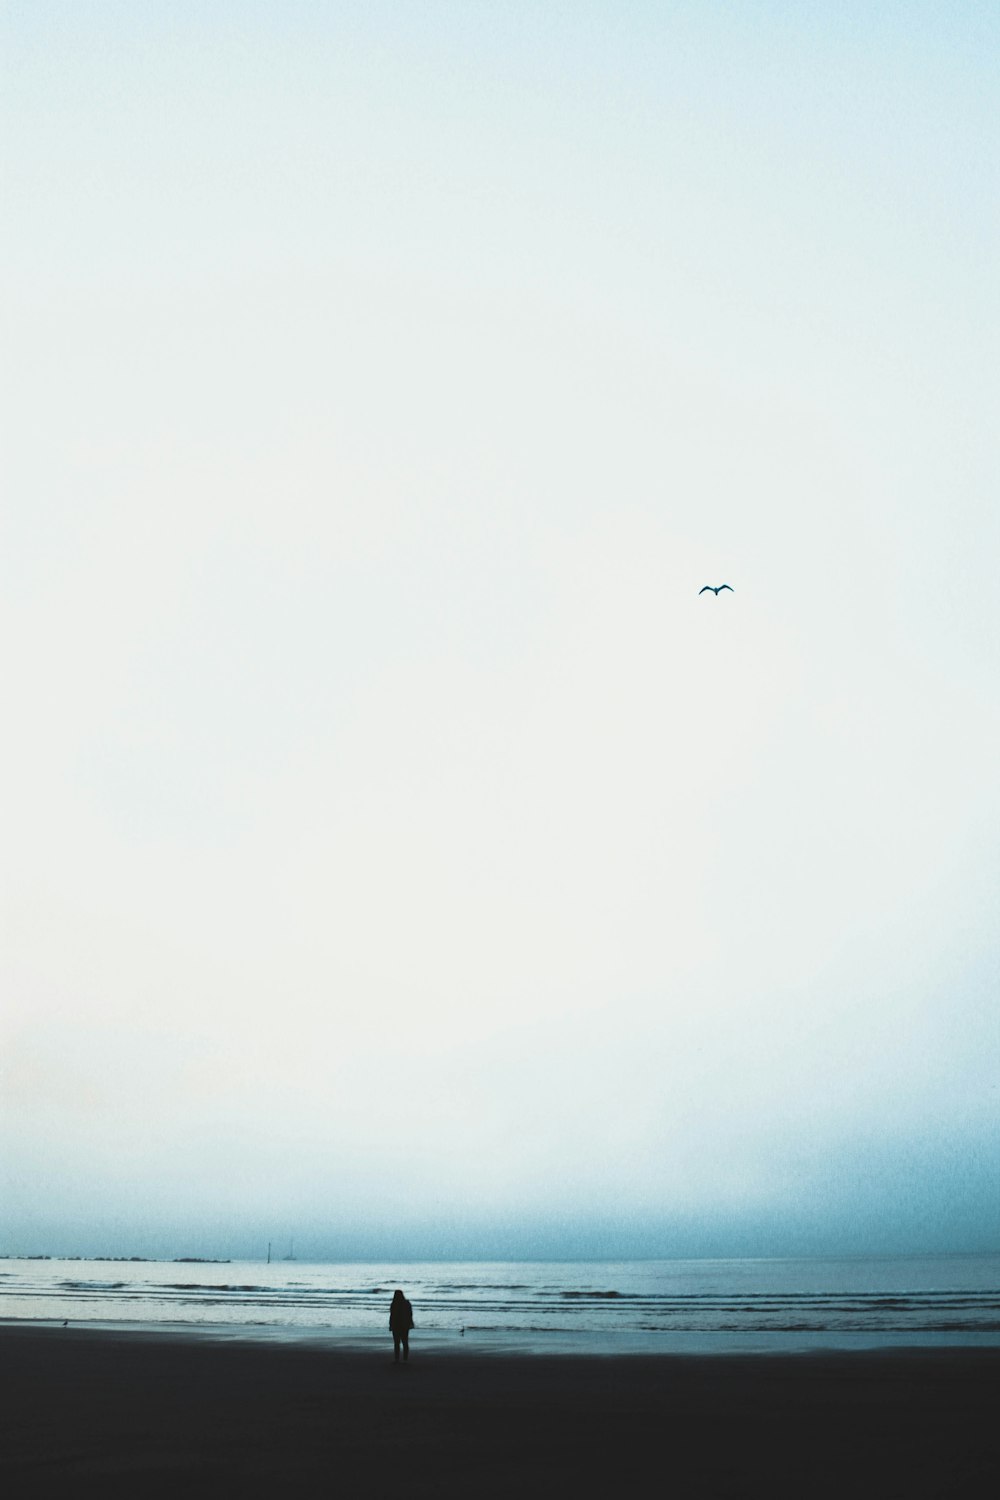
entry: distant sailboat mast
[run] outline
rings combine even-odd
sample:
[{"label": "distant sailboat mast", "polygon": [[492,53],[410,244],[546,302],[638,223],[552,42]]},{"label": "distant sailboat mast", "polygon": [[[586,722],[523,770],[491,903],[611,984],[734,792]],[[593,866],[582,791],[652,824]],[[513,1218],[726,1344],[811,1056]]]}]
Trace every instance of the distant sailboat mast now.
[{"label": "distant sailboat mast", "polygon": [[271,1262],[271,1243],[269,1240],[267,1251],[267,1264],[269,1265]]}]

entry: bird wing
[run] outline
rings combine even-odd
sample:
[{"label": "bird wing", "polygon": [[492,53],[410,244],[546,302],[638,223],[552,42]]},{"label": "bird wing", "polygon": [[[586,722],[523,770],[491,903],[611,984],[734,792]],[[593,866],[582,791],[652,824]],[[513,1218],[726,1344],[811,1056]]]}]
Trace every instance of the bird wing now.
[{"label": "bird wing", "polygon": [[712,586],[706,585],[699,590],[699,594],[708,591],[712,591]]},{"label": "bird wing", "polygon": [[729,589],[730,591],[734,591],[730,585],[726,584],[720,586],[718,591],[725,589]]}]

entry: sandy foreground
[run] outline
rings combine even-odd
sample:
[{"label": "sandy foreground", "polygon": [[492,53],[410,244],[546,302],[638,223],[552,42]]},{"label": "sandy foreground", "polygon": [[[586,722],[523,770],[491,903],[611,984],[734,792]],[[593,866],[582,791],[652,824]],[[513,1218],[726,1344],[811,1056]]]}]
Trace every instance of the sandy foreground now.
[{"label": "sandy foreground", "polygon": [[16,1325],[0,1328],[0,1492],[7,1496],[345,1496],[617,1496],[622,1495],[943,1497],[1000,1495],[1000,1348],[749,1356],[579,1357],[422,1350],[416,1338],[409,1366],[393,1366],[391,1353],[312,1345],[221,1341],[164,1334]]}]

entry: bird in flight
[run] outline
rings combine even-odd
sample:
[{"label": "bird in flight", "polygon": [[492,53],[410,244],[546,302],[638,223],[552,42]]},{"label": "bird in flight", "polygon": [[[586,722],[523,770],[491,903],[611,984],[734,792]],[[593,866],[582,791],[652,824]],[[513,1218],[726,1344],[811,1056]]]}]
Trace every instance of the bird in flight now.
[{"label": "bird in flight", "polygon": [[701,589],[699,591],[699,595],[706,591],[712,591],[717,598],[719,592],[725,589],[733,591],[732,586],[725,584],[718,586],[706,585]]}]

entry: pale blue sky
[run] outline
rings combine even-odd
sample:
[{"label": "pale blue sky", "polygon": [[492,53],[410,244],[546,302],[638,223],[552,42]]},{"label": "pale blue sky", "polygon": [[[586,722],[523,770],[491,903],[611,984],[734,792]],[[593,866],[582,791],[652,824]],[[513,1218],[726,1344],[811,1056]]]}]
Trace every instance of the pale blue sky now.
[{"label": "pale blue sky", "polygon": [[0,1058],[5,1250],[249,1249],[288,1230],[306,1253],[655,1253],[802,1248],[995,1248],[1000,1227],[1000,1028],[997,1017],[997,130],[1000,12],[990,5],[38,4],[0,5],[4,218],[2,596],[5,702]]}]

